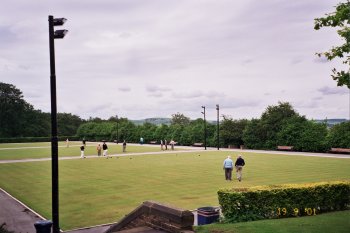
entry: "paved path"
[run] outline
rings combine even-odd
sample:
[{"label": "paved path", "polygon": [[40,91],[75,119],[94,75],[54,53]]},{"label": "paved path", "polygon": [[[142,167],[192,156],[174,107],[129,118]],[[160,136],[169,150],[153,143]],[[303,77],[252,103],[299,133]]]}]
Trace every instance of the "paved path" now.
[{"label": "paved path", "polygon": [[[169,151],[150,152],[130,153],[120,154],[116,154],[108,155],[108,156],[113,158],[114,157],[135,156],[147,155],[158,154],[170,154],[185,153],[194,152],[190,150],[176,150],[172,151],[167,150]],[[28,159],[12,160],[0,160],[0,164],[5,163],[19,163],[28,162],[47,161],[51,161],[51,157],[47,158]],[[72,156],[68,157],[59,157],[59,160],[83,159],[79,157],[81,156]],[[107,158],[103,156],[92,155],[88,156],[87,155],[85,159],[98,158]],[[197,150],[195,151],[200,151],[205,152],[205,150]]]},{"label": "paved path", "polygon": [[[234,152],[238,152],[238,153],[242,152],[266,154],[274,154],[294,156],[298,156],[317,157],[345,159],[350,159],[350,155],[344,154],[319,153],[300,152],[278,151],[253,150],[228,149],[223,148],[219,151]],[[214,148],[208,148],[205,150],[200,147],[186,147],[182,146],[177,148],[183,149],[181,150],[176,150],[172,151],[172,150],[153,152],[128,153],[122,154],[113,154],[108,156],[114,157],[135,156],[155,154],[164,154],[183,153],[187,153],[195,151],[199,152],[214,151],[218,149]],[[50,161],[51,157],[46,158],[29,159],[11,160],[0,160],[0,164],[9,163],[37,162],[38,161]],[[80,156],[71,156],[67,157],[60,157],[59,160],[64,160],[81,159]],[[90,155],[85,157],[88,159],[95,158],[103,158],[103,156]],[[155,145],[150,145],[153,146],[159,146]]]},{"label": "paved path", "polygon": [[10,231],[13,231],[17,233],[36,233],[36,230],[34,226],[35,222],[43,219],[43,218],[30,209],[25,205],[0,188],[0,225],[6,222],[5,228]]}]

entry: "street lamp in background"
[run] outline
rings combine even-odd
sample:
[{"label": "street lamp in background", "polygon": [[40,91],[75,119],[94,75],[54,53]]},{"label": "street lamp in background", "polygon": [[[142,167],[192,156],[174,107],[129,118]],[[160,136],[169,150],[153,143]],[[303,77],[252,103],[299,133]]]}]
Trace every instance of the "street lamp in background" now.
[{"label": "street lamp in background", "polygon": [[117,138],[117,145],[119,141],[118,132],[118,126],[119,120],[118,115],[116,115],[117,129],[117,136],[116,134]]},{"label": "street lamp in background", "polygon": [[58,148],[57,125],[57,111],[56,88],[55,60],[54,39],[63,39],[66,34],[67,34],[68,30],[58,30],[54,31],[54,26],[62,26],[66,22],[66,18],[55,18],[52,16],[48,16],[49,26],[49,39],[50,61],[50,79],[51,101],[51,152],[52,156],[51,160],[52,164],[52,207],[53,229],[53,233],[60,233],[59,222],[59,206],[58,171]]},{"label": "street lamp in background", "polygon": [[217,150],[219,150],[220,145],[219,142],[220,144],[219,135],[219,104],[216,105],[217,115]]},{"label": "street lamp in background", "polygon": [[204,141],[205,151],[207,148],[206,144],[207,134],[206,123],[206,119],[205,106],[202,106],[203,110],[203,112],[201,112],[204,116]]}]

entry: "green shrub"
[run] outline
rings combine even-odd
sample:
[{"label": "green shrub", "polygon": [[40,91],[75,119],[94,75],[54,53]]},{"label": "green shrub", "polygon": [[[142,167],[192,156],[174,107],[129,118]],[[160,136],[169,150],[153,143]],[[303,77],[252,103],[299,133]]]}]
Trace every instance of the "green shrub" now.
[{"label": "green shrub", "polygon": [[333,126],[330,130],[327,138],[329,143],[331,147],[338,148],[350,148],[350,121],[346,122],[344,122]]},{"label": "green shrub", "polygon": [[218,196],[219,202],[222,208],[222,211],[225,218],[224,222],[238,222],[264,219],[311,215],[315,215],[324,212],[343,210],[350,208],[350,182],[346,181],[327,182],[308,184],[294,184],[284,185],[260,186],[248,188],[235,188],[228,190],[218,190]]}]

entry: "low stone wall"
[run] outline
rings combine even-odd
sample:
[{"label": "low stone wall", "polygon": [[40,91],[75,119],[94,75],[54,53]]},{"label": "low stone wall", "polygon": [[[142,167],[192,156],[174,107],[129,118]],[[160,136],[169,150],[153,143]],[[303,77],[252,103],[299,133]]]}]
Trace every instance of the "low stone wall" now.
[{"label": "low stone wall", "polygon": [[147,226],[156,229],[163,230],[169,232],[178,233],[186,231],[191,231],[193,226],[194,216],[192,212],[187,210],[183,210],[173,207],[152,201],[146,201],[141,205],[129,214],[124,217],[121,221],[114,225],[109,228],[105,233],[111,233],[134,228],[138,227]]}]

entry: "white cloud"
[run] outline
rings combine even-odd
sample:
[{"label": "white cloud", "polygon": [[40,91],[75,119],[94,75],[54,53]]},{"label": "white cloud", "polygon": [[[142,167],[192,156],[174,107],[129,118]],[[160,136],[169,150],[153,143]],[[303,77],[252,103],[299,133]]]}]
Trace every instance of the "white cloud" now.
[{"label": "white cloud", "polygon": [[325,86],[317,90],[320,92],[324,95],[342,95],[349,94],[349,90],[347,88],[343,87],[333,87]]},{"label": "white cloud", "polygon": [[[49,86],[48,14],[69,19],[62,28],[70,30],[65,40],[55,40],[57,87],[59,111],[71,112],[85,118],[92,116],[107,118],[116,114],[133,119],[161,116],[168,117],[177,112],[181,112],[192,118],[201,117],[200,108],[203,104],[208,107],[208,116],[215,119],[215,105],[220,103],[222,113],[237,118],[259,117],[266,107],[279,101],[291,101],[300,113],[310,118],[347,117],[348,104],[344,99],[345,90],[332,94],[335,83],[330,76],[332,67],[343,67],[338,61],[327,62],[324,58],[318,58],[314,53],[326,51],[333,46],[341,43],[334,29],[313,30],[313,19],[333,11],[338,1],[334,0],[281,1],[225,0],[177,0],[173,1],[153,0],[146,1],[108,0],[44,1],[4,0],[0,9],[0,81],[14,84],[23,91],[25,98],[36,107],[44,111],[50,111]],[[320,94],[327,97],[321,99]]]}]

